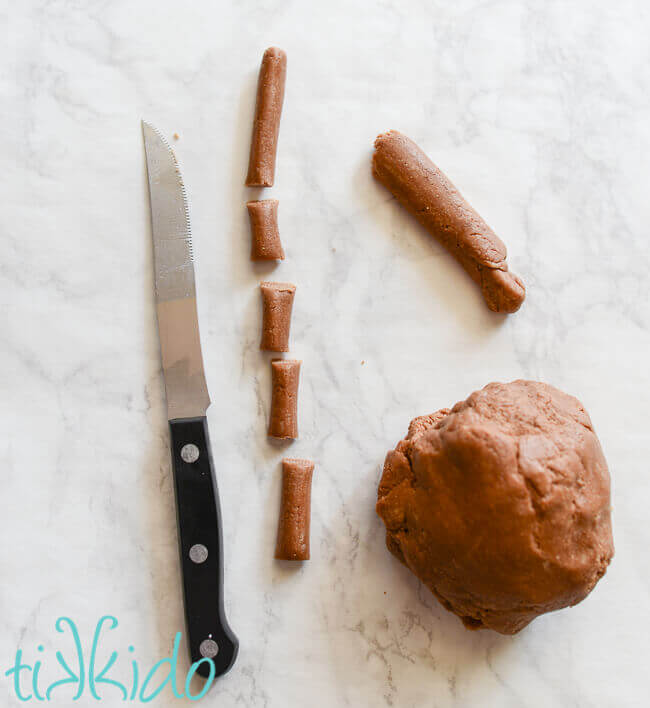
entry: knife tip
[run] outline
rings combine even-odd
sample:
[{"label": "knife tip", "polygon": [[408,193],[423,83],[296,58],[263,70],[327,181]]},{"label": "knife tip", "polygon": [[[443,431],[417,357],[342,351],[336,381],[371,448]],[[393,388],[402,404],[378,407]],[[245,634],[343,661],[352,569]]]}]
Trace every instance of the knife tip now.
[{"label": "knife tip", "polygon": [[157,128],[147,121],[141,118],[141,125],[143,133],[145,140],[153,140],[157,139],[164,144],[167,149],[172,150],[168,142],[160,132]]}]

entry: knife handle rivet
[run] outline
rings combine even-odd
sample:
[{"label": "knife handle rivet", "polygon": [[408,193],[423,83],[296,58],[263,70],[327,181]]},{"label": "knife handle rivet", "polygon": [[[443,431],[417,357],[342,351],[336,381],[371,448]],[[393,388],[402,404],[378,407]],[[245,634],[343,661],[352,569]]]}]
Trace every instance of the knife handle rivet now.
[{"label": "knife handle rivet", "polygon": [[180,452],[181,458],[184,462],[191,464],[197,461],[199,457],[199,449],[195,444],[189,443],[183,446]]},{"label": "knife handle rivet", "polygon": [[191,561],[197,564],[201,564],[207,560],[208,554],[208,550],[206,546],[202,544],[195,544],[190,548],[189,553],[189,557]]},{"label": "knife handle rivet", "polygon": [[202,656],[206,658],[214,658],[217,654],[219,650],[218,644],[214,640],[210,639],[206,639],[201,642],[199,649]]}]

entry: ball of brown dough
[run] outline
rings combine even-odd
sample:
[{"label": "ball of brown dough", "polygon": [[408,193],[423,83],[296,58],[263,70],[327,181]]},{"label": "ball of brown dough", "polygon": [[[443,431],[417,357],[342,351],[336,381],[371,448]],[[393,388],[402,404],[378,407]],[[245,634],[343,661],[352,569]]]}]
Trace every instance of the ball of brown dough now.
[{"label": "ball of brown dough", "polygon": [[446,608],[459,616],[468,628],[489,628],[505,634],[515,634],[540,614],[577,604],[587,596],[605,572],[614,552],[610,516],[610,481],[608,468],[588,414],[578,400],[544,383],[519,380],[508,384],[492,383],[451,408],[412,421],[406,438],[388,453],[378,492],[377,512],[386,525],[388,549],[420,578]]}]

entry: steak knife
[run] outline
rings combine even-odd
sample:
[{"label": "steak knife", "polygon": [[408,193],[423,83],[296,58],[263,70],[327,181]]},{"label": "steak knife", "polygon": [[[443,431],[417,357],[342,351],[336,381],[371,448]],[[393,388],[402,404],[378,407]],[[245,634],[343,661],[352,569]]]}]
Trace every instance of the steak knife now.
[{"label": "steak knife", "polygon": [[[208,658],[214,662],[215,676],[224,675],[232,666],[238,653],[238,641],[226,619],[223,598],[223,556],[220,506],[209,440],[206,413],[210,400],[205,379],[198,324],[191,232],[186,192],[176,158],[169,145],[154,127],[142,121],[149,188],[154,254],[155,298],[170,434],[188,646],[192,663]],[[211,671],[210,662],[204,660],[196,671],[207,678]]]}]

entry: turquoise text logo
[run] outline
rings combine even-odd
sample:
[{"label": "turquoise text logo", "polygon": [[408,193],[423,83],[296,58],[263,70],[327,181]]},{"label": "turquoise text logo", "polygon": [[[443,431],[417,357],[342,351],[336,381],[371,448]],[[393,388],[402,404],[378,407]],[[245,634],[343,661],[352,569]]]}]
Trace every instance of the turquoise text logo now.
[{"label": "turquoise text logo", "polygon": [[[12,683],[13,690],[20,701],[54,701],[59,697],[62,701],[79,700],[82,696],[101,701],[104,694],[120,695],[122,701],[151,702],[166,689],[172,692],[175,697],[197,701],[206,695],[214,679],[215,669],[213,659],[205,658],[191,664],[180,691],[177,676],[177,662],[182,633],[175,634],[171,655],[155,663],[144,675],[134,655],[134,646],[128,646],[128,661],[130,665],[130,679],[127,683],[110,676],[110,672],[118,662],[119,656],[117,651],[112,651],[103,665],[97,666],[100,646],[107,632],[118,628],[118,620],[109,614],[100,618],[95,627],[89,652],[84,652],[79,632],[73,620],[67,617],[59,617],[55,623],[56,632],[70,635],[74,649],[67,657],[60,651],[55,651],[56,672],[62,677],[50,682],[42,682],[41,674],[45,658],[43,645],[37,646],[38,658],[30,664],[24,657],[22,649],[17,650],[14,663],[4,674]],[[200,692],[193,694],[190,687],[192,679],[201,664],[209,664],[209,674]]]}]

